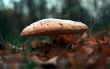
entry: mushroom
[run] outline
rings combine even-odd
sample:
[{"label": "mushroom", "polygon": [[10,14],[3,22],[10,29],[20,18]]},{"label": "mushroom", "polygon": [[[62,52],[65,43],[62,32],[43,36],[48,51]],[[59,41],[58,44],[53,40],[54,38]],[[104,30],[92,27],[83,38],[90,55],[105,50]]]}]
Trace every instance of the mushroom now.
[{"label": "mushroom", "polygon": [[[45,35],[50,37],[51,38],[51,42],[50,43],[54,40],[60,41],[58,42],[60,43],[61,42],[60,39],[63,40],[61,39],[66,39],[67,41],[72,42],[74,40],[75,42],[74,38],[72,39],[70,38],[75,37],[73,36],[77,33],[82,33],[88,29],[87,25],[86,25],[83,23],[69,20],[57,19],[53,18],[49,18],[47,19],[43,19],[33,23],[22,30],[24,31],[21,32],[21,36],[30,36],[34,35],[39,36]],[[67,39],[64,37],[66,37],[70,37]],[[62,38],[63,36],[64,38]],[[59,43],[58,45],[60,45]]]},{"label": "mushroom", "polygon": [[57,37],[60,35],[62,35],[66,34],[64,35],[73,34],[80,32],[80,33],[86,31],[88,29],[87,25],[83,24],[84,23],[69,20],[58,19],[50,18],[48,19],[46,19],[40,20],[36,22],[35,22],[32,24],[26,27],[21,33],[22,36],[37,35],[47,35],[51,36],[54,40],[55,38],[58,39]]}]

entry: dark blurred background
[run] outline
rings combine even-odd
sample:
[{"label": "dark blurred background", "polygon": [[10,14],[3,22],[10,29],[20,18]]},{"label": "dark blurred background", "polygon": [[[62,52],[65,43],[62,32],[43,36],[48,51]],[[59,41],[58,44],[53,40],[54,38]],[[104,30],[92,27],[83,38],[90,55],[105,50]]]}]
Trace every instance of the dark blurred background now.
[{"label": "dark blurred background", "polygon": [[26,40],[26,38],[20,36],[21,31],[28,25],[38,20],[48,18],[54,18],[67,19],[76,21],[80,21],[88,25],[90,33],[93,32],[102,31],[110,27],[110,0],[0,0],[0,42],[9,42],[16,45],[18,44],[18,45]]}]

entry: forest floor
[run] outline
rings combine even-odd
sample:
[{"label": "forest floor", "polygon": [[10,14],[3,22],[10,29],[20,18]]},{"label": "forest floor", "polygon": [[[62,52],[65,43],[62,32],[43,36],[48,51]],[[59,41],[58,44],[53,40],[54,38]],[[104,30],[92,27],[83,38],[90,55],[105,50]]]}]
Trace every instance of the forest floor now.
[{"label": "forest floor", "polygon": [[[39,47],[37,47],[37,51],[36,52],[36,47],[34,48],[30,51],[26,50],[26,46],[23,47],[23,52],[22,50],[19,54],[19,50],[17,50],[18,52],[13,54],[9,54],[13,52],[11,48],[4,50],[0,50],[0,56],[1,54],[0,61],[0,68],[5,69],[16,69],[18,66],[18,69],[22,68],[27,69],[42,69],[40,68],[49,69],[110,69],[110,31],[108,28],[108,30],[101,32],[98,33],[91,37],[88,36],[88,33],[84,33],[78,41],[77,41],[73,44],[67,45],[64,47],[57,47],[53,44],[50,45],[46,43],[42,44],[40,44],[41,46]],[[33,42],[34,46],[38,46],[35,42]],[[46,44],[46,46],[42,46],[42,45]],[[40,51],[38,50],[39,48],[40,50]]]}]

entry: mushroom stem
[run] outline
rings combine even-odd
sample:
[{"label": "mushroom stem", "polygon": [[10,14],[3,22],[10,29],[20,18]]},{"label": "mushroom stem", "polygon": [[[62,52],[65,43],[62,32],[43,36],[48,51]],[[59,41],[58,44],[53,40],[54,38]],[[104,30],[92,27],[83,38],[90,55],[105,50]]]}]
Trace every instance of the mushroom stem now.
[{"label": "mushroom stem", "polygon": [[50,35],[50,43],[52,43],[55,39],[57,42],[60,36],[58,35]]},{"label": "mushroom stem", "polygon": [[67,34],[59,36],[62,37],[64,39],[65,43],[75,43],[77,41],[78,37],[78,35],[74,34]]},{"label": "mushroom stem", "polygon": [[56,51],[58,54],[58,56],[62,54],[61,50],[62,52],[62,46],[59,39],[60,39],[60,35],[50,35],[51,44],[54,44],[56,49]]}]

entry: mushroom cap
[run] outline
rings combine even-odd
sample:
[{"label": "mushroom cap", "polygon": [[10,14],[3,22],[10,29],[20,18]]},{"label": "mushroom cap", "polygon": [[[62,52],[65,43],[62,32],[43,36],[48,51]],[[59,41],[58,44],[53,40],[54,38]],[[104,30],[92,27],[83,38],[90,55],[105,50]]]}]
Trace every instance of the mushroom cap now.
[{"label": "mushroom cap", "polygon": [[31,24],[25,28],[23,30],[21,33],[22,36],[35,35],[52,35],[65,34],[69,34],[72,33],[70,34],[74,33],[83,32],[87,30],[88,29],[87,25],[85,25],[84,23],[68,20],[58,19],[50,18],[48,19],[43,19],[38,21]]}]

